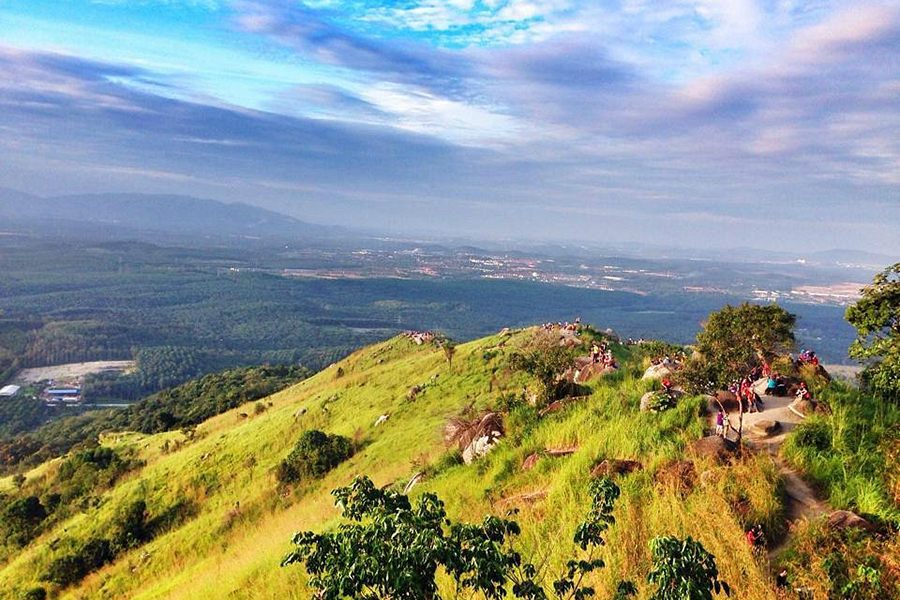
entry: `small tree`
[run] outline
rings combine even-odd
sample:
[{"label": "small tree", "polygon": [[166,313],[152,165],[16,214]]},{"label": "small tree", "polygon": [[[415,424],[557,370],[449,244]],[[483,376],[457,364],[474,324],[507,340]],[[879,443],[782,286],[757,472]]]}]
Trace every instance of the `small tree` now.
[{"label": "small tree", "polygon": [[449,339],[445,339],[441,344],[441,348],[448,363],[449,368],[452,372],[452,361],[457,349],[455,342]]},{"label": "small tree", "polygon": [[579,560],[568,560],[566,573],[553,583],[555,594],[562,600],[581,600],[595,594],[594,588],[582,585],[584,577],[594,570],[605,566],[603,560],[594,555],[606,543],[602,535],[615,521],[612,512],[616,501],[620,494],[620,490],[608,477],[592,481],[589,488],[592,499],[592,505],[587,517],[578,527],[573,540],[587,555]]},{"label": "small tree", "polygon": [[864,364],[868,365],[864,373],[864,380],[871,389],[883,398],[900,402],[900,263],[897,263],[875,276],[871,285],[864,288],[860,300],[846,310],[846,319],[857,331],[858,337],[851,346],[849,352],[851,356]]},{"label": "small tree", "polygon": [[567,347],[558,345],[554,339],[544,336],[537,339],[529,350],[512,354],[509,359],[511,368],[530,374],[537,379],[538,386],[537,395],[540,403],[545,403],[554,399],[557,383],[562,375],[576,364],[573,350]]},{"label": "small tree", "polygon": [[309,430],[304,432],[292,451],[279,465],[276,476],[282,484],[289,484],[305,479],[320,477],[354,454],[351,440],[345,437],[337,435],[330,435],[318,430]]},{"label": "small tree", "polygon": [[[676,377],[690,392],[708,394],[714,396],[719,390],[726,389],[732,382],[745,376],[750,369],[764,362],[769,363],[780,354],[793,348],[795,341],[793,331],[796,317],[775,304],[763,305],[744,303],[737,307],[726,305],[720,310],[712,313],[697,336],[696,349],[700,355],[690,359]],[[742,439],[743,404],[739,399],[740,413],[738,436]]]},{"label": "small tree", "polygon": [[724,591],[726,595],[730,595],[730,589],[727,583],[720,580],[714,556],[705,549],[700,542],[694,540],[689,536],[683,540],[670,536],[654,538],[650,543],[651,555],[653,565],[647,580],[657,588],[649,600],[712,600],[713,595]]}]

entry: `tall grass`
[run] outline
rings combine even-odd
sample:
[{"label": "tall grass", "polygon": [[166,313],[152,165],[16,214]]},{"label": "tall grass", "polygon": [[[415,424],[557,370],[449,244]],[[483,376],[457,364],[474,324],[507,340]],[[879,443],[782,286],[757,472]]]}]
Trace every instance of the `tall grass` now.
[{"label": "tall grass", "polygon": [[[337,515],[329,491],[364,473],[378,485],[402,486],[419,470],[430,476],[411,493],[437,492],[453,518],[476,522],[486,513],[519,509],[522,550],[549,581],[574,554],[573,533],[589,505],[587,490],[591,467],[604,457],[640,460],[641,471],[617,479],[623,490],[605,556],[608,566],[592,576],[600,597],[610,595],[619,579],[633,579],[646,592],[644,577],[649,567],[649,539],[663,534],[692,535],[717,556],[721,573],[743,599],[771,598],[771,583],[765,564],[751,554],[742,537],[747,524],[760,523],[775,533],[782,520],[778,472],[765,455],[723,466],[695,457],[696,478],[685,487],[665,476],[672,461],[684,459],[689,445],[704,434],[703,398],[685,398],[675,409],[657,414],[639,412],[639,398],[656,384],[641,380],[641,366],[623,346],[615,349],[623,368],[610,377],[591,383],[591,397],[542,418],[526,411],[506,422],[515,431],[473,465],[465,466],[443,444],[441,431],[448,418],[495,408],[502,393],[518,393],[528,380],[503,368],[503,355],[527,340],[529,333],[517,333],[499,349],[499,335],[458,346],[452,372],[440,351],[398,337],[356,353],[310,379],[272,397],[273,407],[261,414],[238,418],[243,406],[199,425],[196,437],[173,452],[162,452],[163,441],[182,435],[177,433],[117,438],[135,447],[147,466],[105,494],[100,504],[62,523],[0,569],[0,599],[11,598],[34,584],[55,554],[53,539],[84,539],[101,534],[119,505],[139,497],[145,499],[151,512],[181,500],[191,503],[196,515],[61,593],[64,598],[208,599],[235,598],[273,599],[310,598],[302,569],[277,567],[294,531],[334,527]],[[311,428],[351,437],[359,443],[356,454],[320,479],[283,492],[272,473],[304,430]],[[531,471],[521,469],[527,455],[560,446],[577,446],[575,453],[564,457],[542,456]],[[406,399],[410,386],[428,383],[413,402]],[[383,425],[373,425],[381,414],[391,414]]]},{"label": "tall grass", "polygon": [[822,390],[818,397],[830,408],[830,414],[811,416],[788,437],[783,449],[785,456],[827,495],[830,504],[836,508],[856,510],[878,520],[900,524],[900,513],[890,491],[890,478],[897,476],[892,470],[889,454],[898,439],[897,429],[900,424],[900,408],[876,398],[842,382],[833,382]]}]

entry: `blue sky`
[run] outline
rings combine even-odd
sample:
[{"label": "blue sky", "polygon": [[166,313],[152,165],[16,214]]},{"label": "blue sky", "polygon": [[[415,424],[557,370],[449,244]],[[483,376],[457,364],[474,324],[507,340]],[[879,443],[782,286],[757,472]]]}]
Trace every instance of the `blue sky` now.
[{"label": "blue sky", "polygon": [[258,204],[316,222],[368,227],[395,233],[554,240],[630,241],[704,247],[748,246],[798,250],[846,247],[900,253],[900,10],[896,2],[808,0],[407,0],[0,0],[0,185],[40,194],[119,191],[179,193]]}]

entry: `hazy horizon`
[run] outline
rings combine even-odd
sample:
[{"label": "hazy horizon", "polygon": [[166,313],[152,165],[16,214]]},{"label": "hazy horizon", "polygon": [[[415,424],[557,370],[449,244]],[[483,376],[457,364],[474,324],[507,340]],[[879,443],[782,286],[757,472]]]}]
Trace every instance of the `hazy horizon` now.
[{"label": "hazy horizon", "polygon": [[897,256],[900,249],[900,8],[888,1],[792,1],[788,2],[684,0],[660,8],[644,1],[624,0],[603,5],[573,0],[423,0],[356,3],[339,0],[148,0],[143,2],[14,0],[0,5],[0,185],[38,195],[123,192],[176,194],[257,205],[308,221],[394,234],[558,242],[634,243],[697,249],[745,247],[794,252],[848,248]]}]

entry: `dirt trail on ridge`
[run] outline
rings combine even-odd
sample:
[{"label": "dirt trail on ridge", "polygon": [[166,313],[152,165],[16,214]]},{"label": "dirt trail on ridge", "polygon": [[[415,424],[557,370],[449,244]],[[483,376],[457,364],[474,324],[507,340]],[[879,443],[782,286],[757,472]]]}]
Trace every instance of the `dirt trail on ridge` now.
[{"label": "dirt trail on ridge", "polygon": [[[798,472],[780,457],[779,450],[787,436],[804,418],[789,408],[794,399],[793,397],[779,397],[760,394],[763,406],[761,411],[756,413],[745,413],[743,427],[745,443],[752,447],[765,450],[774,461],[782,478],[785,491],[785,506],[789,525],[801,519],[813,519],[828,513],[833,509],[826,502],[819,499],[813,489]],[[753,425],[764,420],[773,420],[779,422],[781,429],[777,434],[770,437],[763,436],[752,431]],[[790,540],[791,532],[789,526],[787,534],[778,545],[769,549],[770,556],[780,551]],[[710,421],[713,431],[715,428],[715,415],[719,409],[715,401],[710,401],[708,409],[711,414]],[[731,413],[732,425],[737,425],[737,413]]]}]

